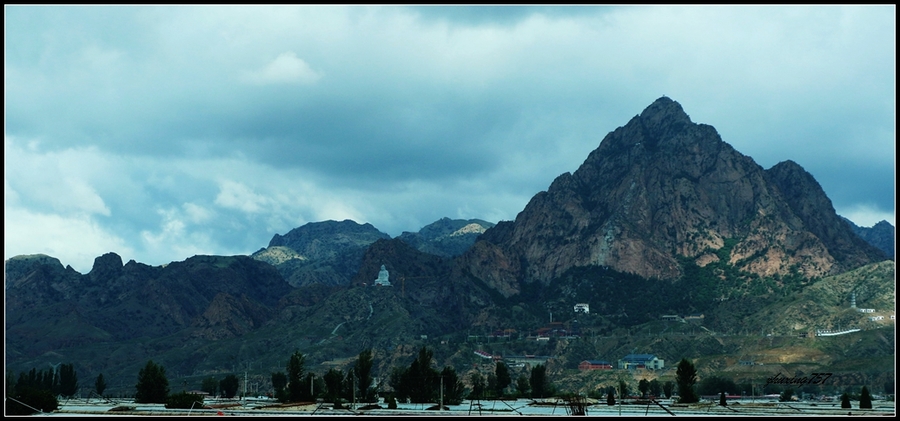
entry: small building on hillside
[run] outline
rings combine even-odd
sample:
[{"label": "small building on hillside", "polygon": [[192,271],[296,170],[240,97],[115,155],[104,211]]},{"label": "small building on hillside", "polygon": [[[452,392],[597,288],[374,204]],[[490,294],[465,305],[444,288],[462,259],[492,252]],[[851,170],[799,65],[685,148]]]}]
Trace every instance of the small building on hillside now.
[{"label": "small building on hillside", "polygon": [[632,369],[643,368],[655,370],[662,369],[664,366],[664,360],[658,358],[652,354],[629,354],[618,361],[618,369]]},{"label": "small building on hillside", "polygon": [[582,371],[596,370],[605,369],[611,369],[613,368],[611,363],[607,361],[603,360],[584,360],[579,364],[578,369]]},{"label": "small building on hillside", "polygon": [[589,312],[589,304],[585,303],[579,303],[574,305],[574,312],[577,313],[583,313],[588,314]]},{"label": "small building on hillside", "polygon": [[660,318],[664,321],[676,321],[680,320],[680,317],[677,315],[661,315]]}]

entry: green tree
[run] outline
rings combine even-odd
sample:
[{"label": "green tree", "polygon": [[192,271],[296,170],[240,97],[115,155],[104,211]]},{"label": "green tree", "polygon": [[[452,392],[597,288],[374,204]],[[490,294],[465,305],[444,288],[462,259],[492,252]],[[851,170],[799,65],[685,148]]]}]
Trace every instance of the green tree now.
[{"label": "green tree", "polygon": [[440,379],[439,387],[443,386],[443,400],[444,404],[455,405],[461,404],[464,398],[465,387],[455,371],[456,370],[446,365],[440,374]]},{"label": "green tree", "polygon": [[239,386],[240,382],[238,378],[235,374],[229,374],[222,379],[219,383],[219,387],[224,397],[229,399],[234,397],[237,393]]},{"label": "green tree", "polygon": [[326,390],[326,399],[333,403],[338,404],[340,403],[340,397],[343,387],[344,377],[342,371],[332,368],[324,375],[324,379]]},{"label": "green tree", "polygon": [[531,369],[530,386],[532,393],[531,392],[533,398],[544,398],[549,396],[552,388],[547,378],[546,371],[546,366],[542,364],[538,364]]},{"label": "green tree", "polygon": [[324,388],[324,381],[313,373],[310,372],[305,375],[303,382],[303,384],[308,385],[309,391],[304,392],[304,396],[310,401],[314,401],[317,397],[321,395]]},{"label": "green tree", "polygon": [[661,396],[662,390],[662,386],[657,379],[656,379],[649,381],[649,391],[651,395],[657,397]]},{"label": "green tree", "polygon": [[41,389],[33,386],[17,386],[14,393],[6,400],[5,411],[5,415],[30,415],[36,413],[48,413],[58,409],[58,400],[50,391]]},{"label": "green tree", "polygon": [[629,392],[628,386],[626,382],[623,380],[619,380],[619,386],[618,390],[620,399],[624,399],[628,396]]},{"label": "green tree", "polygon": [[355,367],[353,368],[353,372],[356,378],[356,385],[357,389],[356,398],[358,402],[376,402],[375,390],[372,384],[373,381],[371,372],[373,364],[373,355],[371,349],[366,349],[359,354]]},{"label": "green tree", "polygon": [[170,395],[169,394],[165,407],[172,409],[197,409],[203,407],[203,396],[186,392],[182,392]]},{"label": "green tree", "polygon": [[498,384],[497,377],[495,373],[488,373],[486,382],[487,380],[486,388],[490,397],[498,397],[497,394]]},{"label": "green tree", "polygon": [[674,384],[672,381],[668,381],[663,384],[663,392],[666,398],[671,398],[672,395],[674,390]]},{"label": "green tree", "polygon": [[409,398],[409,385],[407,385],[405,380],[407,368],[401,367],[393,367],[389,379],[389,385],[393,388],[395,399],[401,402],[407,402]]},{"label": "green tree", "polygon": [[78,381],[76,372],[73,364],[62,364],[58,370],[59,387],[58,391],[61,396],[68,398],[74,397],[78,390]]},{"label": "green tree", "polygon": [[501,397],[503,396],[503,392],[511,383],[511,378],[508,369],[507,365],[501,361],[496,362],[495,371],[496,381],[495,390],[496,396]]},{"label": "green tree", "polygon": [[95,389],[96,393],[100,396],[102,396],[105,391],[106,387],[107,386],[104,378],[102,373],[100,373],[96,379],[95,384]]},{"label": "green tree", "polygon": [[699,395],[715,395],[724,392],[729,393],[727,392],[735,393],[739,391],[740,389],[733,380],[727,378],[716,376],[709,376],[697,383],[697,390]]},{"label": "green tree", "polygon": [[517,378],[516,384],[516,388],[518,397],[525,397],[529,395],[530,389],[530,385],[529,378],[523,374]]},{"label": "green tree", "polygon": [[303,399],[305,386],[302,381],[304,372],[305,356],[298,351],[295,351],[290,358],[287,367],[287,371],[288,383],[287,387],[288,391],[288,402],[299,402]]},{"label": "green tree", "polygon": [[205,392],[210,396],[217,396],[218,389],[219,383],[214,377],[208,377],[203,379],[201,385],[201,390]]},{"label": "green tree", "polygon": [[163,367],[149,360],[145,366],[139,372],[136,386],[135,403],[166,403],[169,392],[169,384]]},{"label": "green tree", "polygon": [[427,403],[436,401],[439,385],[439,372],[431,366],[434,353],[423,346],[420,350],[418,357],[410,364],[403,377],[403,381],[406,385],[411,403]]},{"label": "green tree", "polygon": [[343,382],[342,397],[349,402],[356,402],[360,399],[357,393],[358,385],[357,380],[354,369],[352,366],[348,371],[345,378]]},{"label": "green tree", "polygon": [[645,379],[641,379],[638,384],[638,388],[640,392],[642,397],[646,397],[649,391],[650,387],[650,382]]},{"label": "green tree", "polygon": [[285,373],[281,372],[271,372],[271,379],[276,399],[285,403],[287,398],[285,390],[288,381]]},{"label": "green tree", "polygon": [[851,408],[851,405],[849,396],[846,392],[842,394],[841,399],[841,408],[847,409]]},{"label": "green tree", "polygon": [[475,371],[470,376],[470,380],[472,384],[472,390],[470,394],[469,399],[475,400],[484,398],[484,392],[486,387],[484,377],[479,372]]},{"label": "green tree", "polygon": [[859,402],[859,409],[872,409],[872,403],[871,396],[866,386],[863,386],[861,390]]},{"label": "green tree", "polygon": [[782,402],[791,402],[793,398],[793,393],[794,393],[793,389],[788,388],[781,393],[779,397],[779,401]]},{"label": "green tree", "polygon": [[681,403],[694,403],[699,402],[699,397],[695,391],[694,386],[697,380],[697,372],[693,364],[688,359],[682,359],[677,366],[676,375],[676,382],[678,387],[679,401]]}]

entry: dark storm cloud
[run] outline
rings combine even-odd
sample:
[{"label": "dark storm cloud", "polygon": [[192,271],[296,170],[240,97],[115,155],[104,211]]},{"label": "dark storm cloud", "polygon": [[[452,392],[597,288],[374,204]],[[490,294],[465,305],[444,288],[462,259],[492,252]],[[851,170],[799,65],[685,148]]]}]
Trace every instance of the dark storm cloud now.
[{"label": "dark storm cloud", "polygon": [[412,6],[408,7],[425,21],[444,21],[471,26],[488,24],[513,25],[535,14],[552,17],[575,17],[610,12],[614,7],[580,6],[575,5],[565,6],[494,6],[485,5],[472,7],[462,6]]}]

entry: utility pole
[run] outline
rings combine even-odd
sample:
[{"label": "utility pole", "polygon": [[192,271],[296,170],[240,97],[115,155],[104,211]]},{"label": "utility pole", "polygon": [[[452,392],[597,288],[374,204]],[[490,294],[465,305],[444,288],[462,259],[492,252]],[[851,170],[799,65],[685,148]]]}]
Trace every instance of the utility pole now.
[{"label": "utility pole", "polygon": [[440,399],[439,406],[438,410],[443,410],[443,394],[444,390],[443,383],[443,376],[441,376],[440,379]]}]

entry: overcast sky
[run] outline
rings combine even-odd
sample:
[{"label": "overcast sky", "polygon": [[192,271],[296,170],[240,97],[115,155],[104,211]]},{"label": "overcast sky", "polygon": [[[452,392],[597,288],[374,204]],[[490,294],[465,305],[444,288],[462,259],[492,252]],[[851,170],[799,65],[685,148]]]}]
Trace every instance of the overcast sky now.
[{"label": "overcast sky", "polygon": [[272,237],[309,222],[350,219],[369,223],[392,236],[416,230],[442,217],[510,221],[559,174],[576,169],[604,137],[663,95],[678,101],[694,122],[713,125],[725,141],[766,169],[784,160],[796,161],[819,181],[839,214],[862,226],[895,221],[896,9],[891,6],[852,7],[39,7],[5,6],[4,257],[44,252],[86,274],[97,256],[113,250],[127,260],[157,265],[201,254],[249,254],[267,245]]}]

